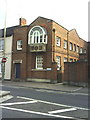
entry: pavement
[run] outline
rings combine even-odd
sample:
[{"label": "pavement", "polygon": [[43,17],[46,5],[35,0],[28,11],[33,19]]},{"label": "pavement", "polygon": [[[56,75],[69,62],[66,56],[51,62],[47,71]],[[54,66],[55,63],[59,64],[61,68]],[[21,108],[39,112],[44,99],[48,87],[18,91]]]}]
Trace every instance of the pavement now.
[{"label": "pavement", "polygon": [[10,91],[4,91],[0,90],[0,103],[1,103],[10,99],[14,97],[10,94]]},{"label": "pavement", "polygon": [[6,95],[10,95],[10,91],[4,91],[0,90],[0,98],[6,96]]},{"label": "pavement", "polygon": [[48,83],[38,82],[34,82],[28,81],[30,82],[25,81],[27,82],[23,81],[18,81],[20,82],[12,81],[3,81],[3,84],[0,80],[0,84],[7,86],[11,86],[22,87],[30,88],[37,89],[52,90],[55,91],[70,92],[75,92],[84,93],[88,94],[89,88],[87,87],[82,87],[78,86],[80,87],[76,86],[66,85],[62,83],[52,83],[54,84]]}]

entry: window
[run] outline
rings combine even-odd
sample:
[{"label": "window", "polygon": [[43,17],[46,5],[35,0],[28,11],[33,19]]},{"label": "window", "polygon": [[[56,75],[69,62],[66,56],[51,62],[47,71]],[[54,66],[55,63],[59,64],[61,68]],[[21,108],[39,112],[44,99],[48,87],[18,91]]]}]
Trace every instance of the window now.
[{"label": "window", "polygon": [[73,59],[70,59],[70,62],[73,62]]},{"label": "window", "polygon": [[4,49],[4,39],[1,39],[0,42],[0,51],[3,51]]},{"label": "window", "polygon": [[74,49],[72,50],[76,51],[76,45],[74,43]]},{"label": "window", "polygon": [[62,58],[60,56],[56,56],[57,68],[57,70],[60,70],[61,65],[60,60],[61,62],[60,58]]},{"label": "window", "polygon": [[28,40],[28,44],[34,44],[39,43],[43,43],[47,44],[47,34],[46,29],[40,26],[35,26],[30,30]]},{"label": "window", "polygon": [[83,53],[83,48],[80,48],[80,53]]},{"label": "window", "polygon": [[67,42],[68,41],[64,40],[64,49],[67,49]]},{"label": "window", "polygon": [[84,53],[86,53],[86,49],[84,49]]},{"label": "window", "polygon": [[60,41],[61,43],[60,37],[56,37],[56,45],[59,46],[60,46]]},{"label": "window", "polygon": [[67,62],[68,61],[66,57],[64,57],[64,62]]},{"label": "window", "polygon": [[42,55],[38,55],[37,57],[36,55],[36,69],[43,69],[43,56]]},{"label": "window", "polygon": [[73,45],[70,41],[70,50],[73,50]]},{"label": "window", "polygon": [[74,63],[75,62],[78,60],[74,59]]},{"label": "window", "polygon": [[79,46],[77,46],[77,53],[79,53]]},{"label": "window", "polygon": [[22,40],[18,40],[17,43],[17,50],[22,50]]}]

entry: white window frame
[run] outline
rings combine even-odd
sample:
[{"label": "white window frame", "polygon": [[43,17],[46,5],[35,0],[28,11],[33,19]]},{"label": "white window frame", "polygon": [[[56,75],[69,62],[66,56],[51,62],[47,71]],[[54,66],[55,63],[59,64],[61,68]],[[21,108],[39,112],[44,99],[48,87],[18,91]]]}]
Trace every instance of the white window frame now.
[{"label": "white window frame", "polygon": [[83,53],[83,48],[81,46],[80,51],[80,53]]},{"label": "white window frame", "polygon": [[73,60],[74,59],[70,58],[70,62],[73,62]]},{"label": "white window frame", "polygon": [[67,62],[68,60],[65,56],[64,58],[64,62]]},{"label": "white window frame", "polygon": [[77,48],[76,49],[76,44],[74,44],[73,52],[74,51],[75,52]]},{"label": "white window frame", "polygon": [[69,45],[71,45],[69,47],[71,52],[73,49],[73,43],[72,45],[71,41]]},{"label": "white window frame", "polygon": [[79,53],[79,46],[77,44],[77,53]]},{"label": "white window frame", "polygon": [[[33,44],[42,43],[47,44],[47,33],[46,29],[40,26],[35,26],[32,28],[31,29],[29,32],[28,37],[28,44]],[[37,41],[37,39],[38,39],[38,40]]]},{"label": "white window frame", "polygon": [[4,39],[0,39],[0,51],[3,51],[4,49]]},{"label": "white window frame", "polygon": [[56,56],[57,68],[57,70],[60,70],[61,64],[61,56]]},{"label": "white window frame", "polygon": [[17,50],[22,50],[22,40],[18,40],[17,43]]},{"label": "white window frame", "polygon": [[56,37],[56,46],[61,46],[61,38],[57,36]]},{"label": "white window frame", "polygon": [[37,55],[36,58],[36,69],[41,69],[42,71],[43,67],[43,56],[41,55]]},{"label": "white window frame", "polygon": [[67,49],[67,40],[64,40],[64,49]]},{"label": "white window frame", "polygon": [[88,50],[84,49],[84,53],[88,52],[86,51]]}]

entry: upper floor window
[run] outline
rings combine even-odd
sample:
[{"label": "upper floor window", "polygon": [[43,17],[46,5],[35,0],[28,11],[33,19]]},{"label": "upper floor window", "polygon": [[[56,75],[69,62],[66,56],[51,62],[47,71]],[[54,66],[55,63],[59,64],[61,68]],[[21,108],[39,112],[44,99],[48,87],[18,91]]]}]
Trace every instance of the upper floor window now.
[{"label": "upper floor window", "polygon": [[79,53],[79,46],[77,46],[77,53]]},{"label": "upper floor window", "polygon": [[80,48],[80,53],[83,53],[83,48]]},{"label": "upper floor window", "polygon": [[56,45],[59,46],[60,46],[61,41],[60,37],[57,36],[56,39]]},{"label": "upper floor window", "polygon": [[70,50],[73,50],[73,45],[70,41]]},{"label": "upper floor window", "polygon": [[18,40],[17,43],[17,50],[22,50],[22,40]]},{"label": "upper floor window", "polygon": [[35,26],[29,31],[28,40],[28,44],[40,43],[44,43],[47,44],[47,33],[46,29],[40,26]]},{"label": "upper floor window", "polygon": [[88,50],[84,49],[84,53],[88,52],[86,51]]},{"label": "upper floor window", "polygon": [[74,43],[74,47],[73,50],[76,51],[76,45]]},{"label": "upper floor window", "polygon": [[64,49],[67,49],[67,42],[68,41],[64,40]]},{"label": "upper floor window", "polygon": [[0,51],[3,51],[4,49],[4,39],[0,39]]}]

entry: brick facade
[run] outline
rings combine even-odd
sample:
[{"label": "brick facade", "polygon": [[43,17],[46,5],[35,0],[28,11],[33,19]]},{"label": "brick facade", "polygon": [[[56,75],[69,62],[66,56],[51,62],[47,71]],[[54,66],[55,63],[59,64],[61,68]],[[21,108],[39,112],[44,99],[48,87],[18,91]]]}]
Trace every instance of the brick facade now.
[{"label": "brick facade", "polygon": [[[87,43],[79,37],[76,31],[74,30],[69,31],[63,27],[52,20],[40,17],[39,17],[28,26],[21,26],[14,30],[13,41],[13,53],[12,58],[13,56],[12,63],[12,78],[13,80],[16,79],[16,67],[15,69],[16,64],[20,64],[20,79],[24,80],[31,79],[44,79],[48,81],[48,80],[53,81],[57,81],[57,74],[59,73],[63,73],[64,71],[64,57],[68,58],[68,62],[70,59],[71,58],[77,60],[79,59],[79,55],[77,52],[71,51],[69,49],[69,43],[72,42],[74,46],[74,44],[76,44],[80,47],[81,47],[86,50],[87,48]],[[46,52],[40,51],[42,52],[30,52],[30,46],[28,43],[28,37],[29,31],[35,26],[40,26],[46,29],[48,38],[47,36]],[[43,69],[40,70],[36,69],[36,56],[38,55],[42,55],[43,57]],[[56,56],[60,56],[61,59],[60,60],[61,68],[58,72],[57,69]],[[22,40],[22,50],[17,50],[17,42],[18,40]],[[60,46],[56,46],[56,38],[57,36],[60,37],[61,41],[60,42],[61,45]],[[66,40],[68,45],[67,44],[67,49],[65,49],[63,48],[64,42],[64,40]],[[58,82],[60,82],[59,80]]]}]

